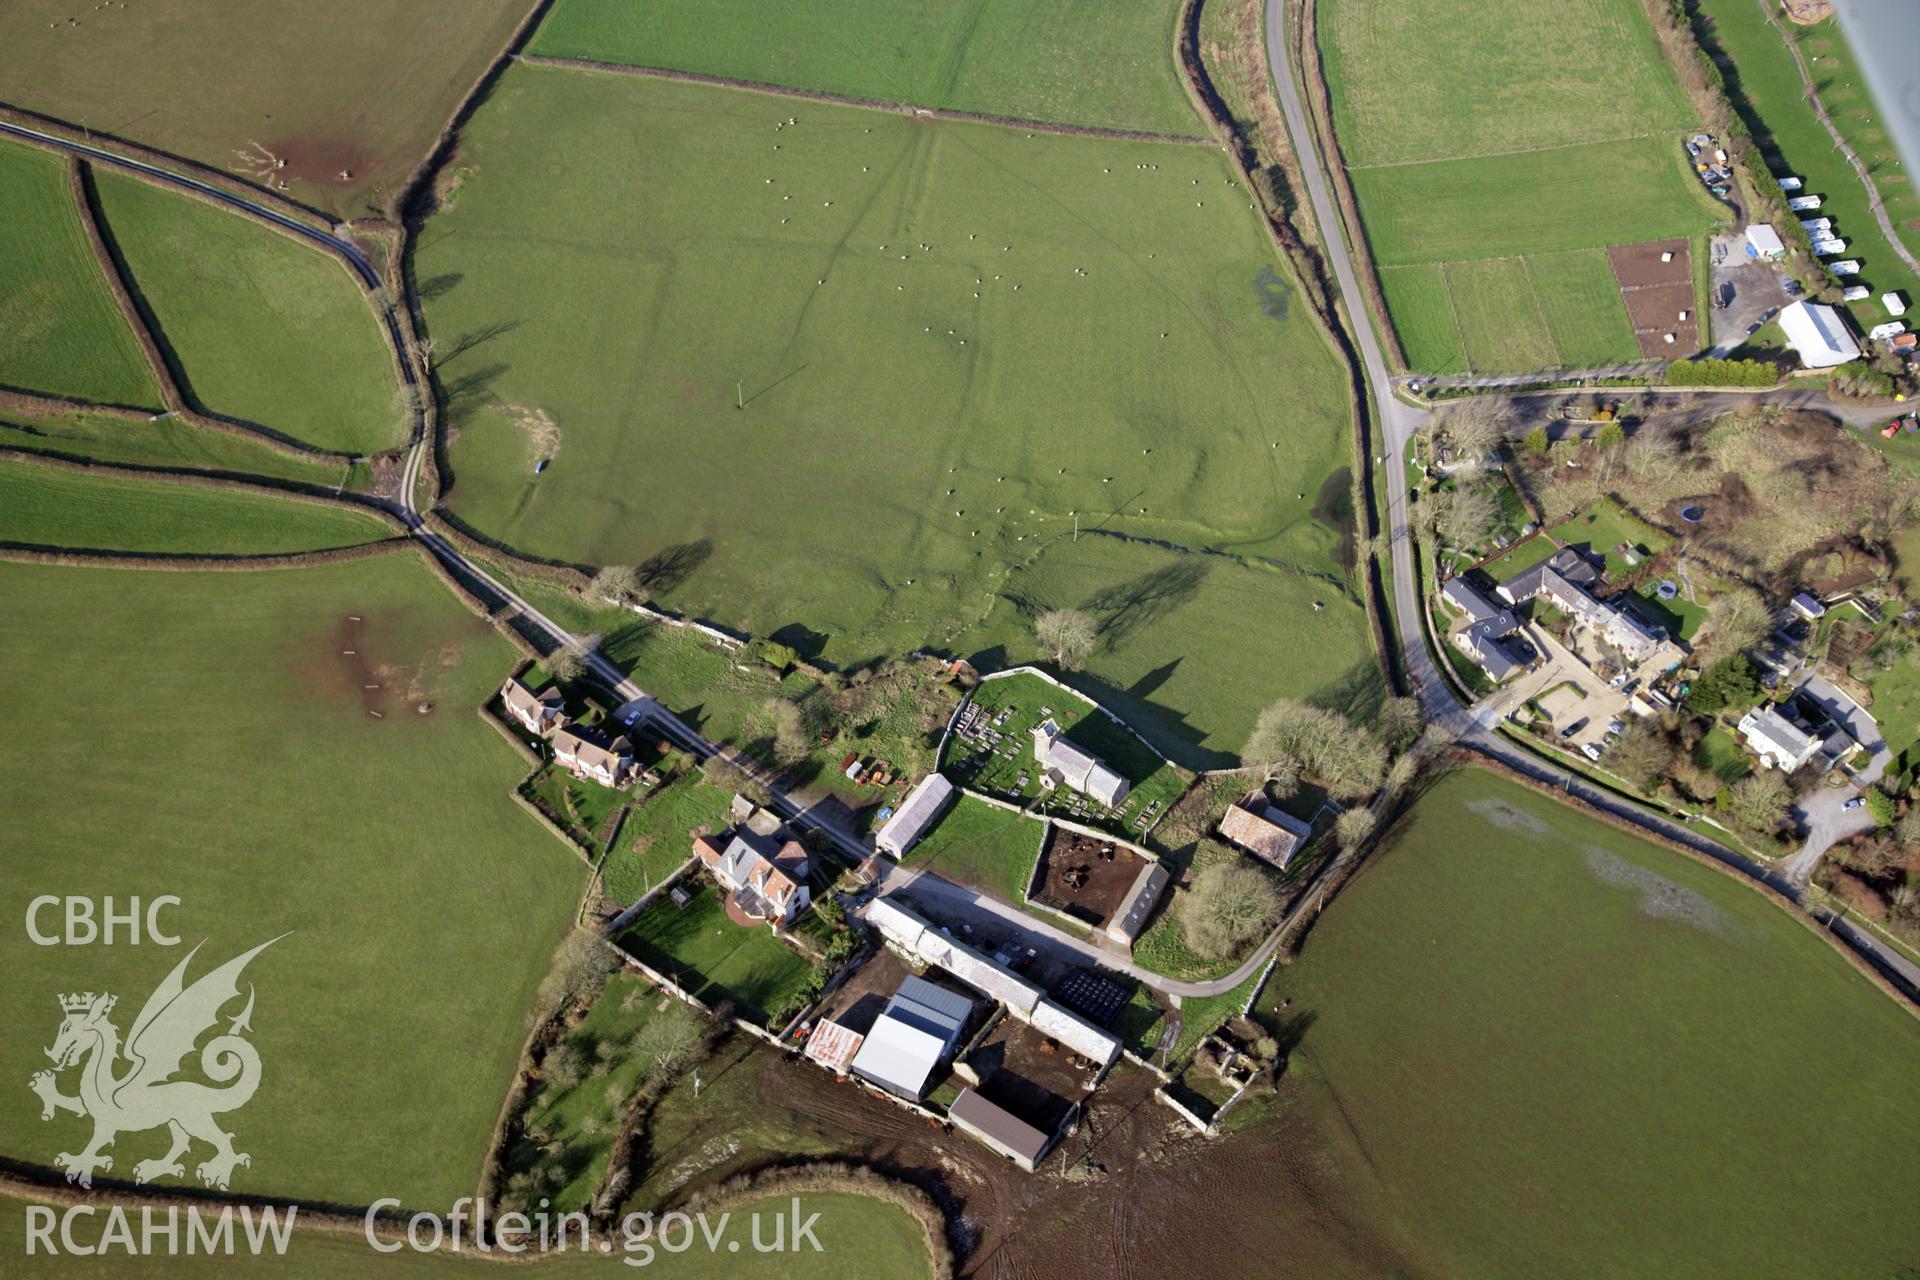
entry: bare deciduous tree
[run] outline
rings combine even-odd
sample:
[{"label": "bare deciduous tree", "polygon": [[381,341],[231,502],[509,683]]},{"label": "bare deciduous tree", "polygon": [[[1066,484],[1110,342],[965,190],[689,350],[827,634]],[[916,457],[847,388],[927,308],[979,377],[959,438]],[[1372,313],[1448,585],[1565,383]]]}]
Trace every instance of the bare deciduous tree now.
[{"label": "bare deciduous tree", "polygon": [[1351,849],[1363,842],[1373,831],[1376,821],[1375,816],[1369,808],[1355,807],[1343,811],[1335,821],[1335,835],[1342,848]]},{"label": "bare deciduous tree", "polygon": [[1250,863],[1238,860],[1216,863],[1200,873],[1181,906],[1180,917],[1188,944],[1202,954],[1218,957],[1230,956],[1240,947],[1265,933],[1279,917],[1283,905],[1280,891],[1268,874]]},{"label": "bare deciduous tree", "polygon": [[610,565],[597,570],[587,587],[587,595],[621,606],[643,603],[649,598],[640,570],[632,565]]},{"label": "bare deciduous tree", "polygon": [[588,669],[588,656],[598,649],[601,637],[597,633],[573,638],[547,657],[547,666],[555,678],[564,683],[569,683],[582,677]]},{"label": "bare deciduous tree", "polygon": [[1381,708],[1379,719],[1380,732],[1389,750],[1402,751],[1417,738],[1424,724],[1424,717],[1417,698],[1396,696],[1387,698]]},{"label": "bare deciduous tree", "polygon": [[1765,638],[1771,626],[1771,616],[1764,599],[1752,588],[1737,584],[1729,586],[1713,597],[1708,607],[1709,615],[1696,646],[1697,659],[1706,665],[1748,649]]},{"label": "bare deciduous tree", "polygon": [[1283,698],[1261,713],[1242,759],[1251,766],[1274,771],[1284,762],[1293,761],[1293,767],[1317,779],[1337,796],[1349,797],[1367,794],[1378,786],[1386,765],[1386,751],[1372,735],[1337,712]]},{"label": "bare deciduous tree", "polygon": [[1461,459],[1467,463],[1484,462],[1493,457],[1513,426],[1514,417],[1510,405],[1505,400],[1486,397],[1471,397],[1457,402],[1445,410],[1440,419],[1440,425]]},{"label": "bare deciduous tree", "polygon": [[1076,670],[1095,647],[1098,637],[1097,624],[1091,615],[1079,610],[1059,609],[1046,612],[1037,617],[1034,624],[1036,637],[1052,653],[1055,664],[1065,670]]}]

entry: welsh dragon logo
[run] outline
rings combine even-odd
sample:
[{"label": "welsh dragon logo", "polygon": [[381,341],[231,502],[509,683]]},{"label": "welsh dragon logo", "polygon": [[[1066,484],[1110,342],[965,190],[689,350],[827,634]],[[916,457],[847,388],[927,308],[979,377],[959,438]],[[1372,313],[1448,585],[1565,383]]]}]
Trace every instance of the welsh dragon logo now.
[{"label": "welsh dragon logo", "polygon": [[[70,1181],[89,1188],[95,1171],[111,1171],[113,1159],[104,1153],[120,1134],[167,1126],[172,1144],[163,1157],[139,1161],[132,1170],[136,1184],[167,1176],[185,1176],[181,1159],[197,1139],[213,1146],[213,1156],[197,1165],[198,1180],[211,1188],[226,1189],[235,1166],[252,1164],[214,1117],[244,1106],[253,1097],[262,1075],[259,1054],[242,1033],[249,1031],[255,993],[248,983],[245,1007],[199,1049],[198,1069],[213,1085],[175,1077],[203,1034],[218,1025],[222,1008],[241,995],[238,979],[248,963],[279,937],[247,951],[186,986],[186,969],[201,947],[197,945],[150,995],[122,1044],[118,1028],[109,1019],[118,997],[90,992],[60,996],[63,1019],[53,1045],[45,1051],[55,1067],[33,1074],[28,1085],[41,1099],[43,1121],[62,1110],[93,1119],[93,1138],[79,1154],[61,1152],[54,1161]],[[60,1093],[56,1075],[77,1065],[81,1068],[77,1096]]]}]

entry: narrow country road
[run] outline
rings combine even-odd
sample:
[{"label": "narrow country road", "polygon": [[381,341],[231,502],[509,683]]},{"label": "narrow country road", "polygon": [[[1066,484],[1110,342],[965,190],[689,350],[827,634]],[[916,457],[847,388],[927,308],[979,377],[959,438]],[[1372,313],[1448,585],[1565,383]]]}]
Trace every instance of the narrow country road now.
[{"label": "narrow country road", "polygon": [[[1415,569],[1415,551],[1409,522],[1406,444],[1427,422],[1428,413],[1396,399],[1395,382],[1382,353],[1331,193],[1324,159],[1288,62],[1283,0],[1266,0],[1266,32],[1269,63],[1290,138],[1347,312],[1366,378],[1378,409],[1386,464],[1389,505],[1386,523],[1390,544],[1395,624],[1409,681],[1429,721],[1452,731],[1459,744],[1598,809],[1713,859],[1804,906],[1802,887],[1781,874],[1677,824],[1603,791],[1483,727],[1457,701],[1435,665],[1424,630],[1425,608]],[[1872,940],[1867,933],[1831,911],[1816,909],[1811,914],[1909,998],[1920,1003],[1920,967]]]},{"label": "narrow country road", "polygon": [[[1286,65],[1281,0],[1267,0],[1268,45],[1272,71],[1317,218],[1327,234],[1328,256],[1349,311],[1364,370],[1382,419],[1381,433],[1388,458],[1388,515],[1396,627],[1410,681],[1429,719],[1453,732],[1461,743],[1625,819],[1685,844],[1799,900],[1799,889],[1739,855],[1601,792],[1481,728],[1454,698],[1427,649],[1409,520],[1405,446],[1427,421],[1429,413],[1400,401],[1370,322],[1349,251],[1344,244],[1307,116]],[[65,137],[1,121],[0,131],[122,169],[215,200],[224,206],[298,235],[339,258],[371,290],[382,286],[379,274],[354,242],[198,178]],[[510,606],[557,649],[577,638],[469,560],[458,548],[426,527],[415,496],[423,463],[433,446],[423,410],[415,414],[395,514],[451,572]],[[636,712],[700,760],[722,755],[766,780],[755,767],[701,735],[596,652],[587,655],[588,668],[622,700],[621,712]],[[1920,1000],[1920,967],[1888,951],[1832,913],[1822,921],[1913,999]],[[1174,996],[1213,996],[1231,989],[1264,963],[1286,929],[1283,923],[1235,973],[1207,983],[1182,983],[1139,969],[1138,976],[1156,989]],[[814,830],[852,857],[864,859],[872,850],[836,823],[771,787],[774,810],[804,829]],[[388,307],[381,317],[399,369],[410,388],[420,383],[396,314]],[[1288,924],[1309,906],[1317,889],[1345,859],[1330,859],[1290,909]],[[1112,965],[1112,955],[1074,939],[1093,962]],[[919,878],[950,884],[922,871]]]}]

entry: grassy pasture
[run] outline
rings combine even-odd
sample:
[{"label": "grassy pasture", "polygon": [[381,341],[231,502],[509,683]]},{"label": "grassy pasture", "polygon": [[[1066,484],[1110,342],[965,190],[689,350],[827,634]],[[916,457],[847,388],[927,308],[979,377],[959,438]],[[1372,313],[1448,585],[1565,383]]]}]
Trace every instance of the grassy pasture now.
[{"label": "grassy pasture", "polygon": [[1015,905],[1021,905],[1039,853],[1044,824],[964,794],[956,799],[934,828],[908,852],[905,862]]},{"label": "grassy pasture", "polygon": [[138,423],[79,410],[27,415],[0,410],[0,446],[119,464],[218,469],[334,487],[353,477],[347,465],[333,466],[287,454],[235,435],[195,428],[171,416]]},{"label": "grassy pasture", "polygon": [[1173,49],[1178,5],[1165,0],[974,0],[958,5],[934,0],[828,0],[805,6],[763,6],[747,0],[559,0],[533,39],[532,53],[676,70],[921,106],[1076,125],[1198,136],[1201,124],[1179,80]]},{"label": "grassy pasture", "polygon": [[70,194],[63,160],[23,145],[0,144],[0,200],[7,212],[0,220],[0,385],[92,402],[158,408],[161,400],[138,345],[125,322],[90,247]]},{"label": "grassy pasture", "polygon": [[1524,259],[1514,257],[1452,262],[1445,267],[1448,289],[1459,324],[1468,362],[1472,368],[1536,368],[1556,362],[1556,352],[1537,306]]},{"label": "grassy pasture", "polygon": [[1406,0],[1387,9],[1364,0],[1326,0],[1320,7],[1319,37],[1343,151],[1351,166],[1390,164],[1461,156],[1543,151],[1571,144],[1668,132],[1690,123],[1691,109],[1663,60],[1650,24],[1634,0],[1525,0],[1493,8],[1467,0]]},{"label": "grassy pasture", "polygon": [[[526,1032],[525,1011],[573,912],[586,875],[580,862],[509,799],[525,765],[474,712],[516,660],[512,648],[460,606],[411,554],[338,565],[240,574],[0,565],[9,629],[0,661],[18,723],[37,727],[0,745],[0,772],[10,780],[8,866],[0,902],[12,919],[0,1011],[21,1030],[0,1051],[0,1069],[25,1084],[59,1020],[53,994],[78,988],[119,993],[121,1030],[184,951],[145,946],[35,947],[18,925],[34,895],[180,896],[169,922],[188,945],[207,939],[193,974],[292,929],[247,969],[258,990],[252,1036],[267,1070],[257,1096],[227,1121],[254,1162],[237,1173],[232,1190],[357,1203],[392,1194],[411,1204],[447,1204],[472,1188]],[[84,1138],[80,1119],[41,1123],[37,1106],[13,1106],[0,1115],[0,1151],[42,1166]],[[164,1134],[122,1135],[114,1176],[158,1149]]]},{"label": "grassy pasture", "polygon": [[400,443],[405,422],[395,401],[396,375],[377,318],[348,272],[328,256],[251,220],[123,175],[101,171],[95,180],[109,235],[130,268],[134,284],[154,320],[190,396],[208,411],[253,423],[319,448],[369,454]]},{"label": "grassy pasture", "polygon": [[[1635,1276],[1894,1275],[1913,1258],[1909,1189],[1920,1174],[1920,1108],[1907,1084],[1920,1043],[1920,1021],[1858,974],[1824,940],[1744,885],[1483,772],[1462,772],[1440,782],[1387,837],[1386,848],[1320,921],[1298,962],[1279,971],[1261,997],[1263,1010],[1313,1018],[1288,1069],[1355,1187],[1381,1190],[1406,1254],[1424,1259],[1434,1274]],[[1785,1103],[1774,1086],[1784,1078],[1815,1082],[1811,1092]]]},{"label": "grassy pasture", "polygon": [[[1871,286],[1868,300],[1846,305],[1865,330],[1887,318],[1877,299],[1881,293],[1895,289],[1920,298],[1920,280],[1894,252],[1874,219],[1865,189],[1806,102],[1802,80],[1790,50],[1756,4],[1742,0],[1699,0],[1695,26],[1705,50],[1732,60],[1726,71],[1729,93],[1755,137],[1767,162],[1777,171],[1803,177],[1805,192],[1822,196],[1820,215],[1829,217],[1849,243],[1848,255],[1863,261],[1862,275],[1854,279]],[[1905,231],[1908,244],[1920,246],[1920,196],[1878,118],[1881,112],[1872,99],[1843,32],[1830,20],[1805,29],[1783,20],[1782,24],[1808,58],[1817,89],[1832,118],[1871,171],[1895,227]]]},{"label": "grassy pasture", "polygon": [[[761,1216],[764,1241],[773,1239],[775,1215],[791,1215],[789,1196],[776,1196],[735,1206],[717,1250],[709,1251],[703,1238],[685,1252],[632,1252],[633,1266],[623,1260],[621,1236],[612,1233],[613,1255],[575,1253],[546,1260],[522,1258],[514,1273],[538,1276],[660,1276],[675,1280],[839,1280],[850,1271],[905,1280],[927,1276],[931,1270],[920,1227],[903,1211],[874,1198],[848,1193],[800,1195],[800,1219],[819,1213],[814,1233],[821,1247],[762,1254],[751,1249],[753,1217]],[[401,1280],[480,1280],[499,1275],[499,1253],[484,1258],[473,1252],[375,1252],[359,1234],[306,1229],[295,1233],[283,1256],[269,1251],[257,1256],[238,1246],[233,1254],[188,1255],[184,1243],[171,1255],[162,1245],[136,1262],[141,1274],[160,1280],[199,1280],[206,1276],[267,1280]],[[25,1280],[70,1280],[111,1275],[124,1257],[112,1241],[102,1241],[108,1222],[105,1205],[93,1216],[76,1218],[72,1239],[82,1248],[105,1244],[98,1259],[28,1250],[28,1200],[0,1196],[0,1247],[16,1260],[9,1273]],[[233,1229],[236,1240],[245,1240],[237,1215]],[[209,1229],[218,1212],[207,1212]],[[138,1213],[130,1214],[138,1233]]]},{"label": "grassy pasture", "polygon": [[1351,174],[1370,244],[1380,261],[1389,265],[1556,252],[1694,234],[1715,220],[1683,165],[1685,155],[1677,135],[1575,145],[1549,153],[1476,157],[1353,170]]},{"label": "grassy pasture", "polygon": [[287,182],[287,197],[347,218],[378,210],[398,194],[399,183],[423,157],[460,100],[527,11],[525,0],[419,0],[402,6],[374,0],[274,9],[243,0],[199,0],[191,5],[76,6],[60,0],[21,0],[0,8],[0,46],[10,54],[0,72],[0,101],[148,145],[254,181]]},{"label": "grassy pasture", "polygon": [[[1721,215],[1687,169],[1680,140],[1693,115],[1636,0],[1533,0],[1491,8],[1461,0],[1422,0],[1386,9],[1358,0],[1328,0],[1320,8],[1319,35],[1341,148],[1392,317],[1412,367],[1428,372],[1519,372],[1550,365],[1610,364],[1639,357],[1632,330],[1603,257],[1593,252],[1536,264],[1537,257],[1702,232]],[[1492,260],[1524,260],[1530,279],[1520,283]],[[1423,264],[1448,264],[1444,275],[1406,269]]]},{"label": "grassy pasture", "polygon": [[[1287,283],[1219,152],[1192,147],[1074,139],[786,100],[705,86],[523,66],[512,71],[466,133],[461,156],[474,168],[451,211],[434,218],[412,265],[438,342],[460,352],[441,364],[454,422],[452,507],[475,528],[527,552],[595,563],[673,561],[662,595],[670,605],[762,635],[803,624],[825,661],[849,664],[926,645],[1027,656],[1025,604],[1038,597],[1069,604],[1164,569],[1180,554],[1156,547],[1093,553],[1088,531],[1228,549],[1281,572],[1256,572],[1222,556],[1207,588],[1134,613],[1144,622],[1186,599],[1248,605],[1256,582],[1287,626],[1325,639],[1305,665],[1284,632],[1257,633],[1295,658],[1246,692],[1248,625],[1210,634],[1141,625],[1111,640],[1092,673],[1127,688],[1177,673],[1247,724],[1263,697],[1320,692],[1369,657],[1358,607],[1342,585],[1338,534],[1316,513],[1322,488],[1349,459],[1347,412],[1333,356]],[[621,155],[619,165],[556,166],[541,140],[563,126],[577,135],[576,156]]]},{"label": "grassy pasture", "polygon": [[304,551],[356,545],[394,535],[388,527],[369,514],[259,494],[169,482],[164,479],[87,475],[27,462],[0,459],[0,541],[91,550],[252,554]]}]

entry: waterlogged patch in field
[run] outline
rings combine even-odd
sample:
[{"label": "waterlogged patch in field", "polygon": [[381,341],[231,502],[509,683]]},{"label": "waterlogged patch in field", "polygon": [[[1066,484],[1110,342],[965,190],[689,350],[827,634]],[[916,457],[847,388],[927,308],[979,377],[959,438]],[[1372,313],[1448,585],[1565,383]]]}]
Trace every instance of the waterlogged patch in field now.
[{"label": "waterlogged patch in field", "polygon": [[127,263],[136,289],[151,314],[189,395],[210,412],[246,421],[320,449],[369,454],[400,443],[403,424],[393,363],[373,311],[344,266],[320,251],[243,217],[123,175],[102,172],[95,177],[107,234]]},{"label": "waterlogged patch in field", "polygon": [[[1819,934],[1741,881],[1601,823],[1520,785],[1471,769],[1441,779],[1388,834],[1378,856],[1321,918],[1298,961],[1280,970],[1262,998],[1269,1013],[1306,1021],[1303,1043],[1288,1064],[1299,1102],[1341,1160],[1335,1181],[1385,1198],[1391,1211],[1363,1213],[1362,1229],[1391,1222],[1406,1255],[1425,1259],[1436,1273],[1524,1277],[1543,1275],[1895,1275],[1912,1257],[1908,1190],[1920,1176],[1920,1104],[1907,1084],[1920,1047],[1920,1019],[1869,982]],[[1782,1106],[1771,1080],[1836,1081],[1815,1106]],[[1766,1195],[1745,1193],[1750,1169],[1765,1169]],[[1807,1232],[1806,1221],[1846,1223],[1845,1231]]]},{"label": "waterlogged patch in field", "polygon": [[[1263,669],[1254,688],[1237,656],[1249,627],[1175,633],[1148,621],[1171,608],[1130,608],[1132,637],[1112,637],[1091,670],[1147,697],[1172,675],[1216,686],[1216,705],[1248,710],[1280,692],[1311,695],[1367,659],[1366,632],[1342,577],[1341,534],[1314,514],[1322,486],[1347,461],[1350,426],[1338,368],[1307,307],[1298,304],[1234,175],[1216,149],[1070,138],[781,99],[677,82],[520,65],[465,130],[462,154],[475,169],[453,210],[435,217],[413,264],[436,340],[451,411],[455,511],[476,529],[523,552],[589,563],[674,563],[659,593],[673,606],[759,635],[802,624],[834,664],[931,645],[1031,654],[1025,574],[1039,564],[1048,600],[1068,606],[1158,569],[1181,548],[1222,547],[1255,560],[1291,626],[1325,634],[1310,663]],[[1075,531],[1142,546],[1133,567],[1068,581]],[[501,405],[536,406],[557,424],[564,443],[542,473]],[[543,139],[566,128],[580,157],[621,157],[554,169]],[[1221,556],[1218,579],[1252,585],[1254,571]]]},{"label": "waterlogged patch in field", "polygon": [[771,6],[740,0],[559,0],[534,37],[532,53],[669,69],[884,101],[1039,121],[1193,136],[1201,132],[1200,122],[1180,82],[1173,52],[1177,4],[1166,0],[985,0],[819,0],[807,5]]},{"label": "waterlogged patch in field", "polygon": [[[218,1121],[253,1162],[233,1172],[231,1191],[360,1205],[390,1194],[410,1205],[447,1205],[472,1190],[527,1030],[525,1014],[586,881],[583,864],[510,799],[525,763],[473,713],[517,660],[513,648],[459,604],[410,552],[335,565],[241,573],[0,565],[0,592],[11,620],[0,672],[23,732],[0,744],[0,773],[8,778],[8,873],[0,882],[0,906],[10,920],[0,1014],[15,1031],[0,1048],[0,1070],[22,1090],[21,1104],[0,1109],[0,1152],[40,1168],[85,1145],[88,1122],[65,1112],[44,1123],[24,1088],[61,1022],[60,992],[114,993],[121,1033],[190,945],[206,939],[191,978],[270,938],[281,938],[245,970],[256,993],[249,1037],[263,1063],[258,1093]],[[185,946],[35,947],[23,929],[29,899],[42,895],[181,900],[162,917]],[[167,1149],[165,1129],[123,1134],[111,1150],[116,1178]],[[212,1151],[198,1144],[181,1184]]]},{"label": "waterlogged patch in field", "polygon": [[302,203],[350,217],[377,210],[400,193],[401,181],[425,155],[457,104],[527,11],[525,0],[338,0],[324,5],[270,6],[247,0],[195,0],[191,5],[14,0],[0,8],[0,100],[55,118],[128,138],[271,187]]},{"label": "waterlogged patch in field", "polygon": [[369,513],[256,493],[171,482],[162,477],[92,475],[26,462],[0,459],[0,541],[51,547],[97,550],[238,555],[307,551],[358,545],[392,536],[394,531]]},{"label": "waterlogged patch in field", "polygon": [[143,356],[110,291],[105,276],[89,244],[69,189],[63,160],[23,145],[0,144],[0,202],[7,212],[0,220],[0,385],[98,403],[158,408],[160,401]]}]

